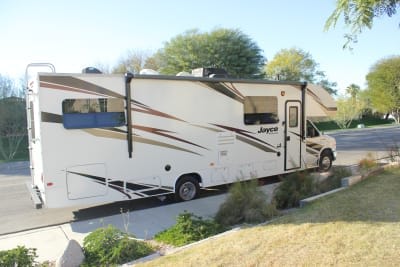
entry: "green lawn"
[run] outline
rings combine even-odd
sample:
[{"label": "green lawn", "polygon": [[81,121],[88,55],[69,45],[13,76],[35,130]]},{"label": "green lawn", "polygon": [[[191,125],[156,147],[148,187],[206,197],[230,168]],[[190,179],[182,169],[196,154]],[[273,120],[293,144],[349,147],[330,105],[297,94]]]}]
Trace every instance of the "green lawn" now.
[{"label": "green lawn", "polygon": [[319,200],[311,205],[279,218],[267,225],[253,227],[230,233],[221,237],[198,244],[173,254],[165,256],[139,266],[308,266],[400,266],[400,169],[392,169],[380,175],[371,177],[352,187]]},{"label": "green lawn", "polygon": [[[353,120],[349,128],[350,129],[358,128],[357,127],[357,125],[362,124],[364,124],[366,128],[367,127],[379,126],[388,125],[392,125],[395,121],[390,119],[389,120],[373,117],[369,117],[359,120]],[[341,128],[336,124],[336,122],[335,121],[325,121],[321,122],[316,122],[315,124],[320,131],[324,131],[337,130]]]}]

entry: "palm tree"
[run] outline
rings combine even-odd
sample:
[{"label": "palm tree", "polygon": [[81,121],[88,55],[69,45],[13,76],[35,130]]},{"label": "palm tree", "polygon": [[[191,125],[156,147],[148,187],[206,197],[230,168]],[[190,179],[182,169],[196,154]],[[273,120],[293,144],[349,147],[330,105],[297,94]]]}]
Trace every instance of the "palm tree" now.
[{"label": "palm tree", "polygon": [[361,89],[359,88],[361,87],[356,84],[350,84],[346,89],[346,93],[350,95],[353,103],[355,103],[357,97]]}]

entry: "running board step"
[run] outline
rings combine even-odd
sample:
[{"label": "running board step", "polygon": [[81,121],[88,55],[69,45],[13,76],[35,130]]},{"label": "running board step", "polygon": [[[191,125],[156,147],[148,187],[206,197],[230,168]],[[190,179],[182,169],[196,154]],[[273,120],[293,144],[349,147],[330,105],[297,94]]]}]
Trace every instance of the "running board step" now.
[{"label": "running board step", "polygon": [[43,205],[43,203],[40,197],[39,191],[37,187],[32,185],[30,182],[26,182],[26,186],[31,196],[32,202],[33,200],[34,208],[37,209],[41,209]]}]

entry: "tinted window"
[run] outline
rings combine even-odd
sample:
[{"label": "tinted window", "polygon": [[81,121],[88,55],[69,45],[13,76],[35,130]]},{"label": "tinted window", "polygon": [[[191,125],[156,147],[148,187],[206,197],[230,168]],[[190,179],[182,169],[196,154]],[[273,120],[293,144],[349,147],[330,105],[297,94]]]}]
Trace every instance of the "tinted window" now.
[{"label": "tinted window", "polygon": [[246,125],[263,124],[270,124],[279,122],[278,113],[277,97],[265,96],[246,96],[244,103],[244,122]]},{"label": "tinted window", "polygon": [[97,128],[117,127],[125,125],[124,101],[122,99],[111,98],[107,99],[67,99],[62,102],[63,120],[63,124],[66,129]]}]

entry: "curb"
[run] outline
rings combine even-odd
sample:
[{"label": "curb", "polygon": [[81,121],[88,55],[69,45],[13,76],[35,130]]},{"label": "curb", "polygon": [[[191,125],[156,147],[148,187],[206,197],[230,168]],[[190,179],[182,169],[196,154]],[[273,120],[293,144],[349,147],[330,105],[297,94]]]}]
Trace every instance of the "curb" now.
[{"label": "curb", "polygon": [[324,193],[314,196],[299,201],[300,208],[302,208],[316,200],[326,196],[329,195],[336,193],[345,189],[347,188],[345,187],[341,187],[330,191],[328,191]]}]

